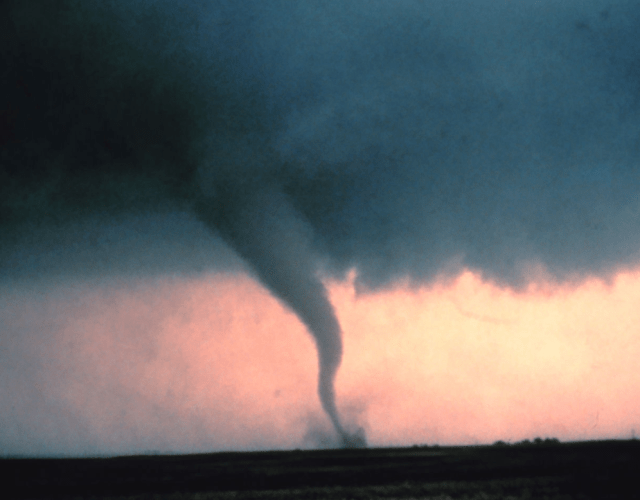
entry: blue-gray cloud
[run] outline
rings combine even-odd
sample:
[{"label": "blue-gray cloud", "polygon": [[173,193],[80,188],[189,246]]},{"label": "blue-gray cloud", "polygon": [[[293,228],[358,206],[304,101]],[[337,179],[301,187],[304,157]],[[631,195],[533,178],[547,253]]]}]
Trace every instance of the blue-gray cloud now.
[{"label": "blue-gray cloud", "polygon": [[[543,263],[557,278],[606,274],[637,262],[639,243],[637,194],[640,72],[638,29],[640,13],[632,2],[392,2],[181,2],[68,2],[56,7],[33,2],[5,2],[2,149],[2,240],[16,242],[25,227],[40,226],[40,234],[71,222],[131,226],[130,218],[166,213],[167,222],[158,235],[151,227],[143,238],[165,248],[174,224],[176,242],[188,239],[175,220],[203,201],[218,226],[266,184],[284,194],[309,229],[314,246],[339,272],[357,266],[361,283],[375,288],[401,276],[420,281],[467,266],[502,284],[523,285],[522,266],[527,262]],[[177,258],[158,250],[149,271],[220,265],[218,257],[192,265],[202,252]],[[194,219],[189,237],[199,242],[206,231]],[[21,261],[15,245],[4,245],[5,260]],[[70,260],[62,251],[59,268]],[[49,254],[46,268],[57,267]],[[25,269],[22,261],[10,269]]]}]

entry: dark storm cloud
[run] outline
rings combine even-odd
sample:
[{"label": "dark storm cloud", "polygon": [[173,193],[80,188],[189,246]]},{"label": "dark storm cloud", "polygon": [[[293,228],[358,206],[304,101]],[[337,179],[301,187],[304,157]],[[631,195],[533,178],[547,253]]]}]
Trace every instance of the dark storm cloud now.
[{"label": "dark storm cloud", "polygon": [[[186,213],[197,203],[208,204],[209,223],[222,227],[244,201],[267,185],[285,195],[308,227],[316,250],[330,258],[335,271],[358,267],[360,283],[374,287],[406,275],[419,282],[467,266],[502,284],[521,285],[524,262],[542,263],[558,278],[608,273],[635,262],[638,255],[638,94],[640,90],[638,9],[630,2],[344,2],[125,2],[4,2],[2,136],[2,219],[6,242],[28,224],[44,227],[100,217],[129,226],[129,214]],[[189,259],[163,258],[157,251],[158,267],[189,267]],[[176,241],[186,238],[176,223]],[[205,232],[193,222],[192,234]]]}]

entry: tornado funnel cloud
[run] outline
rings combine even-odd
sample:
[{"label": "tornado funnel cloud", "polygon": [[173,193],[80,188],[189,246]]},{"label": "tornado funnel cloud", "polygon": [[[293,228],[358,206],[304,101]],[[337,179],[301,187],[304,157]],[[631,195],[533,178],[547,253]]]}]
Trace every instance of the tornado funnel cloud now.
[{"label": "tornado funnel cloud", "polygon": [[316,268],[310,241],[311,231],[287,200],[278,190],[265,189],[250,196],[242,195],[239,201],[225,204],[224,217],[219,214],[223,211],[212,209],[211,202],[202,202],[200,212],[201,217],[226,239],[229,244],[245,259],[260,280],[274,295],[295,312],[314,338],[317,349],[319,368],[318,393],[323,408],[330,419],[338,435],[340,447],[365,447],[365,439],[362,433],[351,435],[342,424],[336,405],[335,388],[335,378],[342,359],[342,334],[340,325],[323,284],[316,274]]}]

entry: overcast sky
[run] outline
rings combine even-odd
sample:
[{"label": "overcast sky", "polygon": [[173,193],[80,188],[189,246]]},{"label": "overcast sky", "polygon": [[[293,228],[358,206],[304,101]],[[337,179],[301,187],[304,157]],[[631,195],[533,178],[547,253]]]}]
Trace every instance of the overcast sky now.
[{"label": "overcast sky", "polygon": [[553,436],[563,439],[630,436],[639,426],[640,375],[633,367],[639,353],[640,247],[640,9],[634,1],[469,0],[427,1],[66,1],[57,4],[13,0],[0,3],[2,66],[0,92],[0,454],[97,454],[337,446],[337,435],[364,432],[370,445],[487,442]]}]

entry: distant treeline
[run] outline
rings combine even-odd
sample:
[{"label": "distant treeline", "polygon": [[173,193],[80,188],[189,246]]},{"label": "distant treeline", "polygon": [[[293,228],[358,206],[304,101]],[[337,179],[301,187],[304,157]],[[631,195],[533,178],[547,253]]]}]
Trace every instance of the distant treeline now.
[{"label": "distant treeline", "polygon": [[[519,446],[542,445],[547,446],[560,444],[561,441],[557,438],[547,438],[543,439],[539,437],[537,437],[531,441],[529,439],[513,443],[506,442],[501,440],[496,441],[491,445],[496,447],[505,446]],[[425,444],[421,445],[417,445],[417,444],[412,446],[415,448],[428,449],[426,448],[437,449],[442,447],[437,444],[431,445]]]}]

